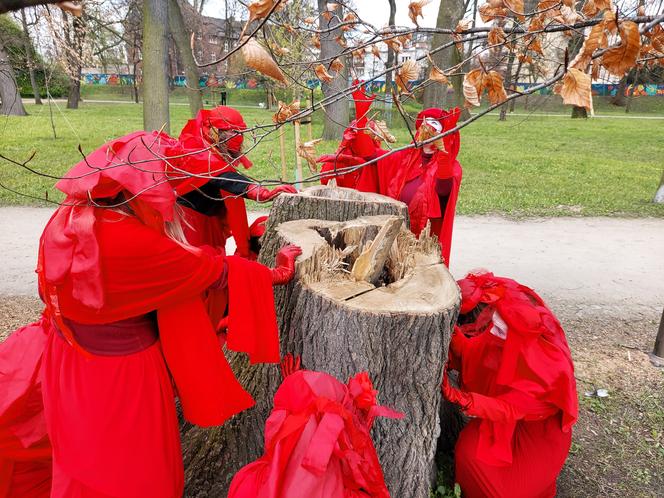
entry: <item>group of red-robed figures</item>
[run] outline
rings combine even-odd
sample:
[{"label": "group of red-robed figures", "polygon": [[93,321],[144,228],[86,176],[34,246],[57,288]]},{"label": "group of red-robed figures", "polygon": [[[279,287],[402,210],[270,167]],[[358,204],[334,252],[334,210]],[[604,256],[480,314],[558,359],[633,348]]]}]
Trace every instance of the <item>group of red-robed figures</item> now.
[{"label": "group of red-robed figures", "polygon": [[[183,495],[184,477],[174,397],[179,397],[185,419],[203,427],[219,425],[255,402],[235,378],[220,346],[246,353],[252,363],[281,361],[272,288],[293,278],[299,247],[287,246],[278,253],[273,269],[255,262],[264,218],[249,226],[243,198],[265,201],[294,188],[283,186],[269,191],[238,172],[235,165],[252,166],[242,152],[244,121],[235,109],[220,107],[202,111],[186,125],[178,140],[161,133],[137,132],[109,142],[73,167],[57,186],[67,197],[49,221],[39,242],[39,293],[46,306],[39,321],[15,331],[0,347],[0,498],[175,498]],[[443,394],[473,418],[462,432],[456,448],[456,476],[465,496],[554,496],[556,478],[566,458],[577,410],[572,361],[564,334],[557,320],[535,293],[511,280],[480,273],[461,280],[462,314],[450,348],[450,367],[461,372],[458,389],[443,379]],[[379,406],[368,374],[362,372],[344,384],[324,373],[300,370],[293,358],[286,358],[283,384],[275,396],[273,412],[266,423],[264,456],[239,471],[231,484],[230,498],[350,498],[390,496],[369,433],[376,416],[409,417]],[[440,238],[445,261],[449,260],[452,221],[461,175],[458,132],[436,142],[436,134],[453,129],[459,114],[432,108],[421,113],[416,124],[418,138],[435,144],[383,155],[370,133],[366,115],[371,99],[361,93],[356,118],[344,135],[338,154],[320,159],[339,185],[384,193],[408,203],[412,229],[418,234],[428,225]],[[225,240],[232,235],[238,247],[235,256],[225,254]],[[378,158],[372,165],[356,170],[339,168]]]}]

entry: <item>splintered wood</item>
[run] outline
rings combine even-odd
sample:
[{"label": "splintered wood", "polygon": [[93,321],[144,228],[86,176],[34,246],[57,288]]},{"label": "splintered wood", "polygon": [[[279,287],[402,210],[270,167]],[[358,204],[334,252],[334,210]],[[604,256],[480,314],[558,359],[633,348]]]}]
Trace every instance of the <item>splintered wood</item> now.
[{"label": "splintered wood", "polygon": [[387,220],[369,246],[360,255],[355,262],[351,271],[352,278],[357,281],[365,281],[376,285],[380,276],[384,269],[385,263],[389,255],[396,238],[403,224],[403,218],[394,217]]}]

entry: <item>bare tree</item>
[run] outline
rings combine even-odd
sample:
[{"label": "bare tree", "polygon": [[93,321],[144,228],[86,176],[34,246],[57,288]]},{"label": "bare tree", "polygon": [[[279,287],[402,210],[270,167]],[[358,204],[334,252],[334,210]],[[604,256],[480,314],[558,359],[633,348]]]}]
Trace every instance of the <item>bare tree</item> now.
[{"label": "bare tree", "polygon": [[83,17],[73,17],[62,11],[62,20],[63,34],[65,43],[64,48],[70,80],[70,85],[67,103],[67,109],[77,109],[80,101],[80,91],[83,61],[83,50],[86,34],[86,23]]},{"label": "bare tree", "polygon": [[11,115],[22,116],[27,115],[21,99],[20,93],[15,74],[7,51],[3,40],[0,36],[0,115]]},{"label": "bare tree", "polygon": [[176,45],[180,58],[185,70],[187,85],[187,95],[192,116],[196,114],[203,106],[201,94],[199,88],[199,81],[200,77],[198,69],[195,63],[190,43],[190,38],[191,34],[185,26],[184,19],[179,5],[177,0],[168,0],[168,16],[170,31]]},{"label": "bare tree", "polygon": [[35,104],[38,105],[42,105],[39,86],[38,86],[35,75],[35,66],[32,55],[33,46],[31,41],[25,9],[21,9],[20,12],[21,20],[24,36],[24,41],[26,65],[28,69],[30,81],[34,96]]},{"label": "bare tree", "polygon": [[169,7],[168,0],[143,0],[143,103],[143,121],[145,130],[163,130],[168,133],[170,129],[169,104],[168,63],[168,39]]}]

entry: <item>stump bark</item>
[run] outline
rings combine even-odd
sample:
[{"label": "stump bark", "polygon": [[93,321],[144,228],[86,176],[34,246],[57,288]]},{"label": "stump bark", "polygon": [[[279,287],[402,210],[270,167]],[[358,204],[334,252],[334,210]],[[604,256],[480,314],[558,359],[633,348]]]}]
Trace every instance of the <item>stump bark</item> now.
[{"label": "stump bark", "polygon": [[[416,240],[406,226],[406,205],[381,196],[337,188],[317,187],[302,194],[282,196],[274,203],[261,252],[261,261],[271,265],[278,248],[290,243],[300,244],[304,253],[298,258],[297,275],[292,284],[274,289],[282,353],[301,354],[303,368],[324,371],[344,381],[357,372],[368,371],[379,394],[379,402],[406,413],[405,420],[378,420],[372,433],[391,495],[400,498],[427,498],[435,476],[435,452],[440,429],[439,412],[441,401],[440,383],[450,335],[459,308],[459,292],[454,280],[440,259],[439,245],[435,239],[426,237]],[[254,396],[258,405],[235,417],[222,427],[204,430],[185,425],[182,432],[186,471],[186,496],[201,498],[226,496],[230,481],[237,470],[262,454],[264,423],[272,407],[272,398],[281,381],[278,365],[249,366],[243,355],[228,353],[229,359],[240,381]],[[394,216],[405,218],[386,256],[384,244],[374,244],[377,256],[371,255],[371,264],[383,266],[376,279],[376,272],[369,272],[374,283],[350,276],[355,262],[370,251],[374,240],[384,226],[391,223],[390,237],[394,235]]]}]

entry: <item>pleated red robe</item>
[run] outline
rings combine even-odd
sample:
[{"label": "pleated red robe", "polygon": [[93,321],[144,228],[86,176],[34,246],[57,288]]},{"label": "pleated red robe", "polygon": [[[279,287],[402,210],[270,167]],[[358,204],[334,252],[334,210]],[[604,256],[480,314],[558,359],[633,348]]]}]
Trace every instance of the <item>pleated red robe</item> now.
[{"label": "pleated red robe", "polygon": [[[177,243],[133,217],[105,209],[63,207],[54,217],[42,237],[41,292],[49,304],[41,322],[16,333],[0,346],[0,363],[3,373],[0,384],[8,387],[9,396],[0,406],[0,462],[12,481],[9,496],[48,496],[48,489],[40,494],[17,494],[11,487],[21,486],[20,460],[42,465],[52,457],[45,441],[52,445],[53,475],[51,497],[150,497],[180,497],[183,489],[183,472],[173,390],[174,382],[186,419],[201,426],[219,425],[236,413],[253,405],[252,397],[238,384],[221,350],[201,297],[204,290],[219,280],[226,259],[210,248],[194,248]],[[230,293],[228,348],[248,352],[252,361],[278,361],[279,355],[272,298],[270,269],[239,258],[227,258]],[[92,215],[94,229],[103,303],[100,308],[85,306],[75,295],[71,269],[57,285],[44,279],[45,269],[63,262],[49,258],[63,233],[60,222]],[[61,317],[82,324],[105,324],[154,312],[158,315],[159,341],[140,352],[119,356],[94,356],[68,343],[55,328]],[[43,394],[43,412],[39,403],[27,410],[21,403],[39,388]],[[259,319],[241,320],[255,305],[266,306]]]}]

